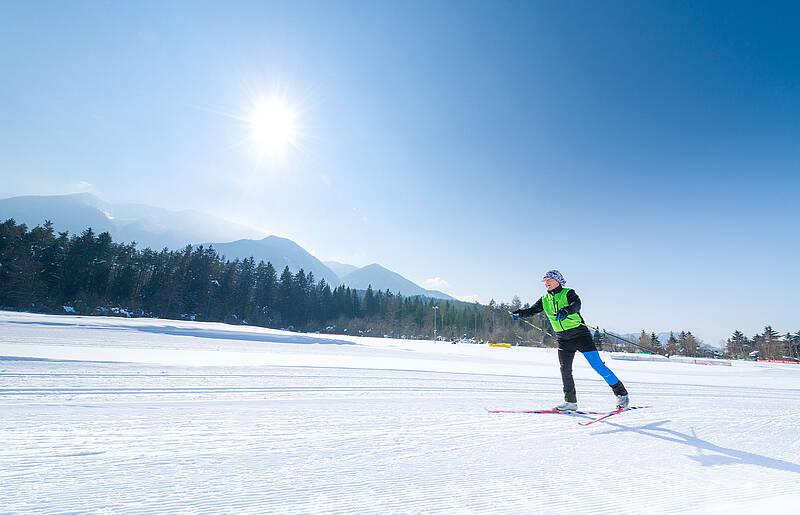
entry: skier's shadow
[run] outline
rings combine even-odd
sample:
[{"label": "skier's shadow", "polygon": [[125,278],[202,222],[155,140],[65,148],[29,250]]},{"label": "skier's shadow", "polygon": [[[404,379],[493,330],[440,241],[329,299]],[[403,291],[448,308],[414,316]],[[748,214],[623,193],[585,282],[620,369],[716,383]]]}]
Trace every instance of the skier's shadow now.
[{"label": "skier's shadow", "polygon": [[607,423],[617,428],[593,434],[598,435],[610,434],[622,432],[634,432],[662,440],[694,447],[697,451],[697,456],[687,456],[703,466],[710,466],[740,464],[747,464],[760,466],[772,469],[800,473],[800,465],[790,462],[743,451],[722,447],[697,437],[693,428],[691,435],[661,426],[672,421],[664,420],[637,427],[628,427],[613,423]]}]

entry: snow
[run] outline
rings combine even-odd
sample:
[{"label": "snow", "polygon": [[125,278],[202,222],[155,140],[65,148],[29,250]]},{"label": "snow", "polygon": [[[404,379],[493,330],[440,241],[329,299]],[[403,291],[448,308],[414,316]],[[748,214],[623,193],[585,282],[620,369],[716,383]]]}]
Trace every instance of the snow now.
[{"label": "snow", "polygon": [[[547,409],[562,399],[555,350],[286,332],[252,327],[169,320],[0,313],[0,513],[693,513],[797,513],[800,509],[800,366],[734,361],[731,366],[699,366],[688,362],[605,360],[629,389],[633,405],[654,405],[651,409],[624,413],[587,427],[578,426],[579,416],[486,413],[486,409]],[[581,357],[575,359],[575,371],[580,407],[589,410],[608,410],[614,403],[610,390]]]}]

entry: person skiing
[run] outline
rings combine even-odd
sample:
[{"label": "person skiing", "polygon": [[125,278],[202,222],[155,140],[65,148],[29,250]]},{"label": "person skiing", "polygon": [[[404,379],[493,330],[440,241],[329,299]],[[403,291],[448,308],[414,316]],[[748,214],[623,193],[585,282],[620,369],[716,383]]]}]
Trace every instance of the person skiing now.
[{"label": "person skiing", "polygon": [[565,402],[556,406],[554,410],[565,411],[577,410],[577,397],[572,371],[573,360],[576,351],[580,351],[595,371],[602,376],[616,396],[616,409],[624,409],[629,405],[628,393],[623,384],[603,362],[600,357],[591,335],[580,314],[581,302],[575,290],[564,288],[566,282],[559,270],[550,270],[544,276],[543,281],[548,292],[530,308],[517,310],[511,313],[512,318],[528,317],[544,311],[556,333],[556,338],[558,345],[558,355]]}]

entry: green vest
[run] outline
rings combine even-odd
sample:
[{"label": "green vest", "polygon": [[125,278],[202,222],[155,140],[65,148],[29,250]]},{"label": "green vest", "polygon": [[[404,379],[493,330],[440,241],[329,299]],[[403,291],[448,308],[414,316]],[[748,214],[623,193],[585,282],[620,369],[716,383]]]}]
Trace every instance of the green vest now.
[{"label": "green vest", "polygon": [[570,314],[567,318],[562,321],[556,320],[555,313],[560,309],[568,306],[567,295],[570,289],[563,288],[555,295],[548,293],[541,298],[544,312],[548,318],[554,330],[558,332],[579,327],[582,322],[582,318],[578,313]]}]

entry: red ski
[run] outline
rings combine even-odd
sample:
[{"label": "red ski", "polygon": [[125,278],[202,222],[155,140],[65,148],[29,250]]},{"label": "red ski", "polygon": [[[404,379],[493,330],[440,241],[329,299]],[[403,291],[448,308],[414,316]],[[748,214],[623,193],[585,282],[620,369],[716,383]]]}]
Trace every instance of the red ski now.
[{"label": "red ski", "polygon": [[581,411],[577,410],[569,411],[561,411],[553,409],[548,410],[486,410],[490,413],[518,413],[541,414],[551,414],[582,415],[599,415],[606,414],[609,412],[589,411]]},{"label": "red ski", "polygon": [[605,414],[595,419],[585,423],[579,423],[579,425],[584,426],[590,425],[596,422],[598,422],[608,418],[614,415],[627,411],[635,410],[640,409],[650,408],[653,406],[636,406],[634,407],[630,407],[616,410]]},{"label": "red ski", "polygon": [[582,426],[587,426],[623,412],[628,411],[649,408],[653,406],[635,406],[633,407],[619,409],[609,412],[587,411],[578,410],[570,411],[560,411],[552,409],[548,410],[486,410],[490,413],[516,413],[539,414],[551,414],[574,415],[593,415],[598,417],[584,423],[578,422]]}]

